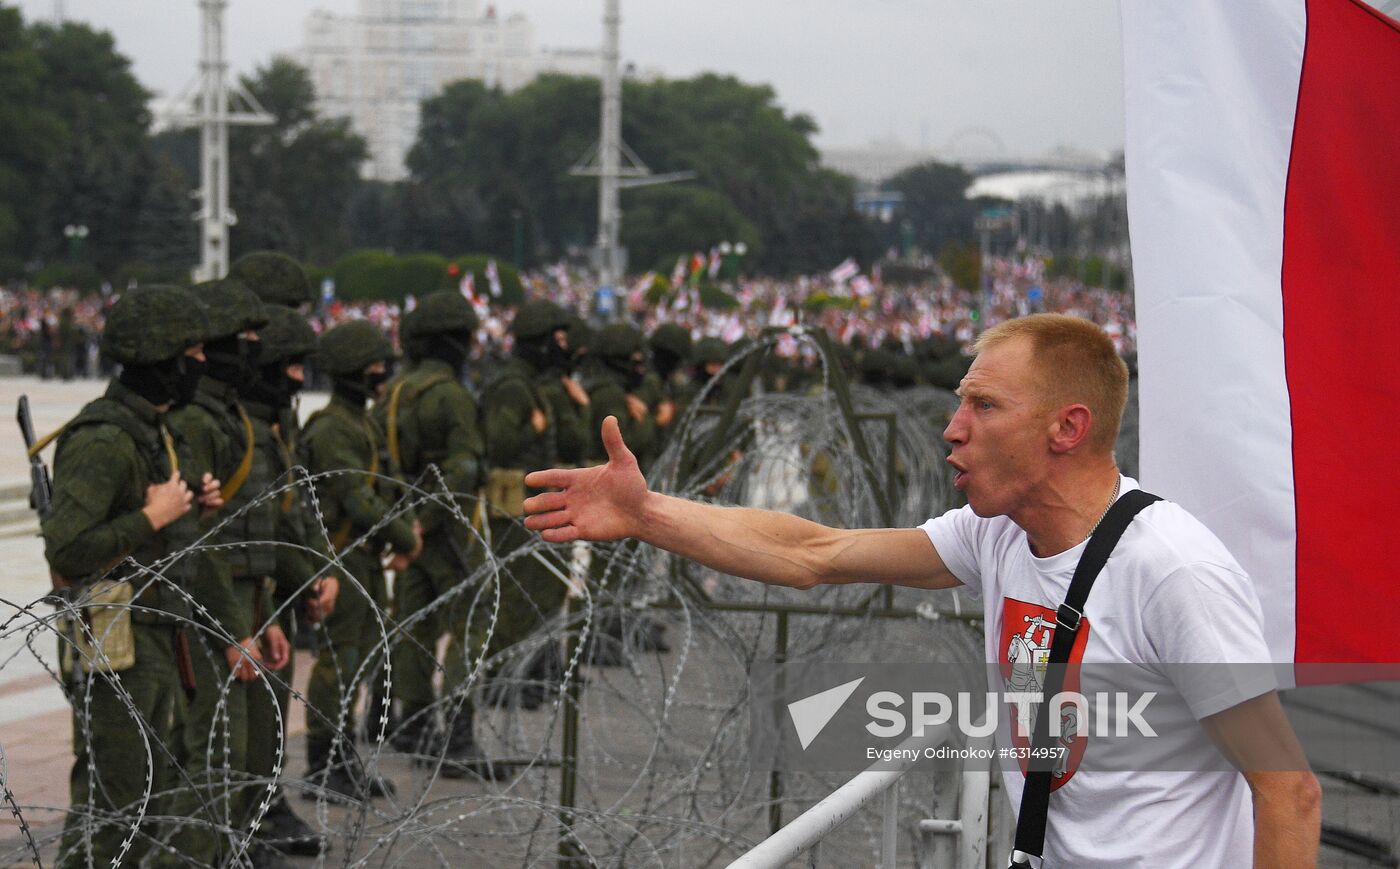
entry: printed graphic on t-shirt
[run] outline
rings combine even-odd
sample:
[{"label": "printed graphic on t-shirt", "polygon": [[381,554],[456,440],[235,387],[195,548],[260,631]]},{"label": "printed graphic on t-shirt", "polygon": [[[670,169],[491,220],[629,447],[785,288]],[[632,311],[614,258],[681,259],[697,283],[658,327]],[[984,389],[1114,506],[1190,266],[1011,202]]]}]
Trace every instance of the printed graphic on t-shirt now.
[{"label": "printed graphic on t-shirt", "polygon": [[[1041,693],[1056,623],[1054,609],[1004,596],[1002,631],[999,645],[1002,676],[1006,692]],[[1052,792],[1068,782],[1078,767],[1087,743],[1088,722],[1080,722],[1077,707],[1067,703],[1061,711],[1060,734],[1055,740],[1069,750],[1056,762],[1051,779]],[[1032,726],[1039,711],[1039,704],[1027,704],[1028,718],[1022,727],[1011,726],[1011,737],[1015,746],[1023,751],[1030,747]],[[1067,663],[1077,664],[1082,662],[1091,627],[1088,617],[1082,619]],[[1067,670],[1063,691],[1078,691],[1078,668]],[[1019,761],[1023,774],[1027,771],[1028,757],[1020,752]],[[1007,712],[1014,713],[1016,706],[1010,706]]]}]

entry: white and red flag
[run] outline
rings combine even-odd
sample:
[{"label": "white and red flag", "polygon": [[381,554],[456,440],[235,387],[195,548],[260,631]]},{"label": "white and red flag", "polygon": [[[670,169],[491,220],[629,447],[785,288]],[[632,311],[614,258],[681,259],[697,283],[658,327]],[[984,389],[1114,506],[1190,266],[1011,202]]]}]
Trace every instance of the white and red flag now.
[{"label": "white and red flag", "polygon": [[1128,186],[1139,334],[1142,478],[1147,488],[1184,504],[1220,536],[1258,584],[1274,660],[1298,663],[1400,662],[1400,640],[1386,626],[1400,608],[1400,536],[1393,527],[1400,510],[1400,270],[1400,102],[1392,85],[1400,79],[1400,27],[1359,0],[1132,0],[1123,4]]}]

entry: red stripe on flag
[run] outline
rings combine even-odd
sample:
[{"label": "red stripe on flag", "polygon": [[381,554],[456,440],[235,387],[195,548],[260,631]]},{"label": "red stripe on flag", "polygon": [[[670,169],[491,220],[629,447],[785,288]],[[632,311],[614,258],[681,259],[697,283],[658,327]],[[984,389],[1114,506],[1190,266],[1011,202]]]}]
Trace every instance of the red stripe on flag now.
[{"label": "red stripe on flag", "polygon": [[1389,626],[1400,610],[1400,413],[1400,103],[1393,86],[1400,78],[1400,27],[1357,0],[1307,0],[1308,26],[1286,196],[1282,285],[1286,371],[1291,404],[1297,528],[1297,662],[1400,662],[1400,635]]}]

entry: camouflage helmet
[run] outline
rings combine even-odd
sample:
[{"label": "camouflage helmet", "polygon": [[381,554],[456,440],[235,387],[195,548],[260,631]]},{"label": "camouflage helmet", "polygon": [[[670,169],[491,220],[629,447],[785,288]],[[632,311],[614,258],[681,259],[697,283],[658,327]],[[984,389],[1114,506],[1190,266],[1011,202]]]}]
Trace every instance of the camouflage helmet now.
[{"label": "camouflage helmet", "polygon": [[532,339],[549,335],[559,329],[567,329],[570,325],[570,318],[568,312],[558,305],[551,302],[540,300],[530,300],[521,305],[511,325],[511,333],[520,339]]},{"label": "camouflage helmet", "polygon": [[696,343],[694,355],[697,363],[702,365],[709,362],[724,363],[729,359],[729,347],[723,340],[717,337],[711,336],[702,339]]},{"label": "camouflage helmet", "polygon": [[304,303],[316,301],[315,293],[303,268],[296,260],[284,254],[271,251],[257,251],[243,256],[233,263],[229,270],[229,277],[240,280],[258,295],[261,300],[270,305],[281,305],[295,308]]},{"label": "camouflage helmet", "polygon": [[400,338],[404,343],[430,335],[460,332],[475,332],[479,324],[479,320],[471,304],[460,293],[448,291],[430,294],[421,300],[416,308],[402,317],[400,325]]},{"label": "camouflage helmet", "polygon": [[261,329],[268,321],[266,311],[257,295],[239,280],[227,278],[196,284],[192,289],[193,295],[205,304],[209,322],[205,340],[211,341],[232,336],[250,329]]},{"label": "camouflage helmet", "polygon": [[615,323],[606,326],[596,334],[591,345],[591,351],[594,356],[601,358],[625,359],[644,349],[644,338],[641,332],[633,326],[622,323]]},{"label": "camouflage helmet", "polygon": [[376,361],[387,361],[393,358],[393,348],[387,336],[378,328],[365,320],[352,320],[336,326],[321,336],[317,348],[317,367],[331,376],[350,375],[358,373]]},{"label": "camouflage helmet", "polygon": [[648,343],[653,350],[660,350],[668,352],[681,359],[685,359],[689,357],[692,347],[692,340],[689,331],[679,324],[672,322],[668,322],[658,325],[651,335]]},{"label": "camouflage helmet", "polygon": [[261,347],[259,354],[260,364],[276,363],[310,355],[316,351],[316,334],[303,317],[291,308],[281,307],[270,307],[266,310],[270,320],[259,332]]},{"label": "camouflage helmet", "polygon": [[202,341],[207,327],[207,320],[202,308],[188,290],[177,286],[151,285],[124,293],[108,312],[100,343],[101,351],[110,360],[125,365],[149,365],[179,356],[189,347]]}]

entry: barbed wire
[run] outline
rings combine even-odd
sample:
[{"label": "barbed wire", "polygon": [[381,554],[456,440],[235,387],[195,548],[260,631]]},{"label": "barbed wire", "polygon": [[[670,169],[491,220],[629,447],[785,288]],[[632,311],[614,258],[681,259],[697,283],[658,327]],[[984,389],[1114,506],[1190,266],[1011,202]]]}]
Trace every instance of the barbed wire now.
[{"label": "barbed wire", "polygon": [[[393,667],[387,663],[405,650],[431,659],[436,681],[447,680],[447,660],[414,637],[424,624],[481,626],[471,641],[458,642],[463,684],[443,690],[423,715],[450,731],[469,704],[475,707],[476,741],[490,760],[495,779],[448,778],[444,745],[421,742],[408,752],[394,746],[417,723],[394,720],[388,705],[353,729],[360,687],[345,688],[332,715],[315,710],[301,690],[261,667],[249,690],[267,692],[276,715],[277,742],[272,776],[229,768],[234,725],[230,719],[231,672],[215,688],[215,724],[203,748],[204,782],[181,770],[181,747],[163,742],[112,671],[103,637],[82,618],[84,599],[0,603],[0,641],[22,638],[17,651],[0,663],[0,674],[22,656],[33,657],[70,698],[76,733],[89,735],[97,723],[88,702],[99,682],[113,690],[141,735],[148,775],[138,802],[113,816],[93,808],[101,784],[95,764],[87,805],[40,805],[24,797],[37,783],[11,780],[0,744],[0,783],[21,840],[0,847],[0,864],[26,859],[43,866],[59,834],[26,823],[38,811],[69,811],[78,815],[91,862],[91,835],[98,825],[124,825],[123,856],[138,842],[197,866],[187,855],[171,853],[165,832],[175,824],[199,824],[219,837],[226,865],[245,865],[280,789],[309,796],[306,821],[333,846],[314,859],[314,866],[552,866],[565,851],[594,866],[722,865],[766,835],[768,812],[776,799],[790,818],[849,776],[802,773],[786,776],[781,794],[771,794],[768,769],[751,760],[748,673],[755,664],[774,659],[778,607],[801,604],[804,613],[787,623],[785,654],[790,660],[981,660],[981,633],[955,594],[894,590],[887,603],[908,609],[923,605],[923,619],[880,619],[869,585],[798,592],[728,578],[635,542],[561,547],[532,535],[511,552],[495,551],[488,523],[475,521],[477,494],[453,492],[436,466],[411,482],[351,469],[312,474],[299,466],[203,533],[198,540],[152,565],[120,564],[110,574],[180,602],[189,614],[167,616],[213,664],[228,668],[215,652],[241,639],[230,635],[180,580],[191,559],[226,557],[237,549],[286,548],[312,559],[316,571],[283,598],[260,629],[274,624],[329,570],[340,576],[342,597],[352,591],[374,600],[370,577],[354,575],[346,558],[398,518],[433,506],[451,524],[439,533],[466,533],[474,559],[459,581],[412,614],[371,606],[362,628],[372,650],[340,677],[340,686],[363,686],[393,698]],[[822,376],[805,395],[756,393],[740,401],[720,451],[690,468],[694,448],[707,440],[720,418],[706,407],[748,356],[733,358],[680,419],[668,446],[649,471],[651,486],[683,496],[790,511],[849,527],[915,525],[955,504],[941,434],[952,400],[933,388],[888,395],[857,387],[849,393],[857,420],[841,414],[826,358]],[[346,804],[301,770],[276,692],[334,733],[332,752],[399,784],[396,796]],[[504,591],[520,590],[517,572],[529,561],[543,563],[569,590],[563,605],[517,645],[499,646]],[[316,488],[347,474],[395,495],[392,510],[338,550]],[[276,541],[228,541],[227,533],[245,512],[292,494],[303,506],[323,547]],[[543,704],[528,710],[519,702],[518,687],[541,681],[535,662],[547,650],[559,655]],[[825,854],[867,853],[878,823],[857,818]],[[180,794],[199,795],[197,817],[172,817],[166,807]],[[209,793],[254,794],[250,816],[238,817],[231,799],[210,803]],[[46,642],[74,658],[74,673],[64,677],[41,649]],[[576,787],[569,804],[560,796],[565,765],[576,771]],[[322,624],[314,631],[334,661],[338,650]],[[855,448],[851,425],[860,426],[865,454]],[[771,342],[755,341],[746,353],[765,353]],[[154,612],[137,602],[123,605],[132,614]],[[171,768],[168,786],[151,770]],[[928,794],[905,794],[911,809]],[[565,731],[576,726],[576,745],[566,744]]]}]

